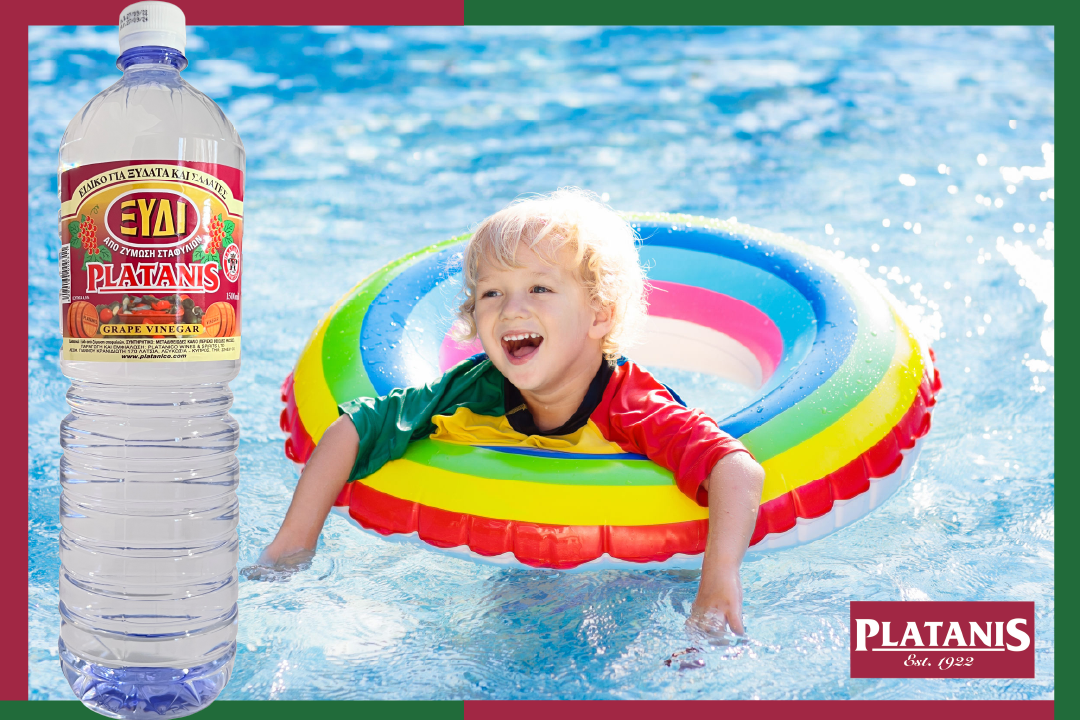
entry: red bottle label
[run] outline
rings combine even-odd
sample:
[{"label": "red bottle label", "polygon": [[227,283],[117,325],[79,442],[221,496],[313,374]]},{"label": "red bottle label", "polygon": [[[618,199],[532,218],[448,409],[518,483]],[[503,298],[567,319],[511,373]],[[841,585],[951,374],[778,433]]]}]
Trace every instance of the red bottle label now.
[{"label": "red bottle label", "polygon": [[243,173],[237,169],[216,164],[167,161],[94,163],[61,173],[60,247],[62,354],[64,360],[116,362],[238,359],[240,351],[240,288],[242,269]]}]

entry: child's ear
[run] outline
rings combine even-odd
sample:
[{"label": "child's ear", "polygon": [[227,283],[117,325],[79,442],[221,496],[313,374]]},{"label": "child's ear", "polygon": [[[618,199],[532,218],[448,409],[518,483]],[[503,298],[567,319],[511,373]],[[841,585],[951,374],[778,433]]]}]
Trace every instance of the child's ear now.
[{"label": "child's ear", "polygon": [[601,339],[609,333],[614,323],[614,305],[607,305],[594,310],[594,319],[589,331],[589,337],[596,339]]}]

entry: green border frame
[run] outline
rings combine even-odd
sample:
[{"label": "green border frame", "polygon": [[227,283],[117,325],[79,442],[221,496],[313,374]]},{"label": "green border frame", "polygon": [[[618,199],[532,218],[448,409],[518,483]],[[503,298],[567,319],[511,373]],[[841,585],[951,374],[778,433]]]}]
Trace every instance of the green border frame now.
[{"label": "green border frame", "polygon": [[[396,720],[464,720],[464,701],[222,701],[215,702],[192,716],[204,720],[297,720],[304,717],[310,720],[334,720],[338,719],[363,720],[378,718],[392,718]],[[37,702],[27,701],[0,702],[0,714],[17,720],[32,717],[36,720],[89,720],[104,717],[86,708],[78,700]]]},{"label": "green border frame", "polygon": [[464,25],[797,25],[1056,25],[1054,20],[1064,15],[1065,3],[1058,0],[1030,3],[1013,0],[908,0],[886,3],[863,0],[833,0],[827,3],[792,0],[773,0],[767,3],[741,3],[715,0],[542,0],[535,2],[510,3],[505,0],[465,0]]}]

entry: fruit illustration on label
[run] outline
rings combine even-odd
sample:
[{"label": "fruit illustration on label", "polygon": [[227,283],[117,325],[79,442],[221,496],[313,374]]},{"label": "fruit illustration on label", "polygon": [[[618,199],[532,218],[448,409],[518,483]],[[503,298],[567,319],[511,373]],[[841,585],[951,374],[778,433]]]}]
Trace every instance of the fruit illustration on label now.
[{"label": "fruit illustration on label", "polygon": [[72,247],[83,249],[83,269],[85,270],[88,262],[110,262],[112,258],[111,252],[108,247],[100,245],[98,240],[96,223],[92,217],[82,214],[79,219],[71,221],[68,226],[71,237],[70,243]]},{"label": "fruit illustration on label", "polygon": [[233,234],[235,227],[235,222],[223,218],[223,213],[210,217],[208,230],[209,234],[209,239],[202,248],[196,248],[193,252],[192,257],[194,261],[203,263],[212,262],[220,264],[221,253],[234,243]]},{"label": "fruit illustration on label", "polygon": [[208,249],[211,254],[215,254],[219,252],[225,235],[223,223],[220,216],[211,219],[210,228],[211,240]]},{"label": "fruit illustration on label", "polygon": [[76,234],[86,252],[93,253],[97,250],[96,225],[93,219],[83,215],[81,222],[77,224],[78,229]]}]

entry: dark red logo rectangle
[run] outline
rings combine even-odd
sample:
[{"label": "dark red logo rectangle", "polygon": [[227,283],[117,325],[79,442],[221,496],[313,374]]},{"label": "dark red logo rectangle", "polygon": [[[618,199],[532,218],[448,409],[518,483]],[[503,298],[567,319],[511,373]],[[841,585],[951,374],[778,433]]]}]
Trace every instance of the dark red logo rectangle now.
[{"label": "dark red logo rectangle", "polygon": [[850,657],[852,678],[1035,678],[1034,602],[869,602],[855,601],[850,603]]}]

